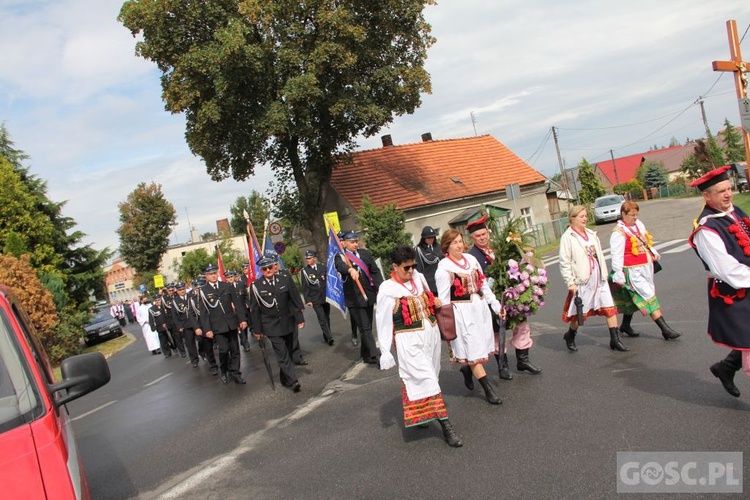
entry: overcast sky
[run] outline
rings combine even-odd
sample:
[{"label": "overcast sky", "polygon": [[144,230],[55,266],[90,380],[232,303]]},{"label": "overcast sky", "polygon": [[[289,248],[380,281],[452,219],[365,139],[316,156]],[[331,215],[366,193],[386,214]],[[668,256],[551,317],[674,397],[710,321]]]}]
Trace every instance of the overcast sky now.
[{"label": "overcast sky", "polygon": [[[363,149],[380,147],[380,135],[391,134],[395,145],[418,142],[422,133],[431,132],[434,139],[462,138],[489,133],[546,176],[559,171],[550,129],[557,126],[564,164],[572,168],[584,157],[592,162],[608,159],[612,148],[616,157],[646,151],[653,145],[667,145],[673,136],[682,142],[705,135],[697,98],[704,96],[708,124],[714,133],[722,128],[725,117],[739,126],[739,113],[732,75],[712,72],[711,61],[729,59],[726,20],[736,19],[741,38],[750,24],[750,0],[630,0],[623,2],[592,0],[442,0],[424,11],[438,42],[429,50],[427,67],[432,79],[432,94],[423,96],[423,105],[411,116],[400,117],[376,136],[358,141]],[[30,155],[31,172],[47,181],[51,200],[68,200],[63,213],[73,218],[95,248],[118,248],[119,204],[141,181],[161,183],[167,199],[175,205],[179,219],[171,243],[188,241],[189,223],[201,233],[215,230],[215,220],[230,217],[229,208],[237,197],[266,191],[270,176],[263,168],[250,182],[211,182],[201,160],[191,154],[184,141],[184,118],[164,112],[158,71],[152,63],[134,56],[134,38],[117,20],[122,0],[0,0],[0,116],[17,147]],[[750,60],[750,36],[741,43],[745,60]]]}]

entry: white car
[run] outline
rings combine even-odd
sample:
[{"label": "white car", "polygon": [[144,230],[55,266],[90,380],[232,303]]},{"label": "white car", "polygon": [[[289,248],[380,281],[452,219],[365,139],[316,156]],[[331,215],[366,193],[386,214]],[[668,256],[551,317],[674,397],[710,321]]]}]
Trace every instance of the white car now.
[{"label": "white car", "polygon": [[605,222],[609,222],[619,220],[621,217],[620,210],[622,203],[626,201],[622,195],[613,194],[596,198],[594,205],[594,221],[597,225]]}]

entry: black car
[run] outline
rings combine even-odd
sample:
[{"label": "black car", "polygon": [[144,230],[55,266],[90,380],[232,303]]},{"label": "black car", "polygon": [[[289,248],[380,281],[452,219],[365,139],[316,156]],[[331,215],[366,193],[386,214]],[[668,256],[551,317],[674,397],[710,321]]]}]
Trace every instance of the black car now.
[{"label": "black car", "polygon": [[89,346],[101,341],[116,337],[122,336],[123,332],[118,320],[111,316],[108,309],[99,309],[94,314],[92,318],[84,326],[85,333],[84,342]]}]

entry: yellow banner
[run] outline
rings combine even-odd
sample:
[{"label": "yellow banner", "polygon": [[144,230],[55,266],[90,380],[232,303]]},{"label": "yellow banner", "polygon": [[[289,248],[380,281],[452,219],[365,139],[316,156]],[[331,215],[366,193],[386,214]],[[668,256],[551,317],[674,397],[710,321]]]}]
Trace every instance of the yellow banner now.
[{"label": "yellow banner", "polygon": [[154,284],[155,288],[163,288],[164,286],[164,276],[162,275],[154,275]]},{"label": "yellow banner", "polygon": [[330,224],[333,225],[334,230],[337,234],[341,231],[338,215],[336,211],[332,212],[324,213],[323,218],[324,216],[324,224],[326,228],[326,233]]}]

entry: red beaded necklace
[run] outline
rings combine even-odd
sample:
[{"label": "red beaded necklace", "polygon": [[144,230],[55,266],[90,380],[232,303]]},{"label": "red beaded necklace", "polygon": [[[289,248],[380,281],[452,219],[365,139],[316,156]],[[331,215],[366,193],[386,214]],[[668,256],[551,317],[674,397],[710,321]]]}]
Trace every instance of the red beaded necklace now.
[{"label": "red beaded necklace", "polygon": [[408,282],[411,286],[407,286],[407,282],[403,282],[397,275],[395,271],[392,271],[391,275],[391,279],[392,279],[397,283],[404,287],[410,294],[414,295],[418,295],[418,289],[412,277]]},{"label": "red beaded necklace", "polygon": [[448,259],[452,261],[457,266],[461,269],[464,270],[469,270],[470,268],[470,262],[464,257],[462,258],[464,263],[465,264],[461,264],[457,261],[450,255],[447,255]]}]

